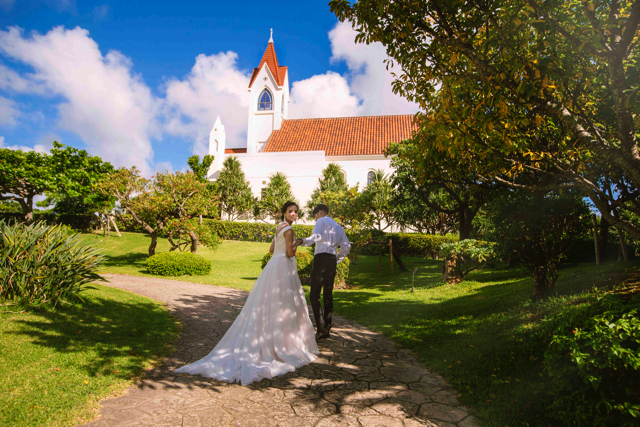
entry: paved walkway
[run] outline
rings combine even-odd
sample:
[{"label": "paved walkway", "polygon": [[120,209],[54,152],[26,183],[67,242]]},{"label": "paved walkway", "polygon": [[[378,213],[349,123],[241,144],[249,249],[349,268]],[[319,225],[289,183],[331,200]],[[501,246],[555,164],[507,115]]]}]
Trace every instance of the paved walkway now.
[{"label": "paved walkway", "polygon": [[321,355],[317,361],[292,373],[245,387],[194,376],[174,374],[173,369],[197,360],[208,354],[223,335],[239,312],[247,296],[245,292],[220,287],[152,278],[106,274],[112,286],[134,292],[165,303],[184,324],[184,333],[176,343],[176,351],[162,366],[148,371],[145,379],[125,392],[123,396],[101,402],[100,419],[85,425],[93,427],[138,426],[182,426],[186,427],[209,426],[313,426],[412,427],[416,426],[465,427],[480,426],[479,422],[456,400],[457,393],[440,376],[421,366],[413,352],[397,348],[392,341],[354,322],[336,316],[331,339],[318,342]]}]

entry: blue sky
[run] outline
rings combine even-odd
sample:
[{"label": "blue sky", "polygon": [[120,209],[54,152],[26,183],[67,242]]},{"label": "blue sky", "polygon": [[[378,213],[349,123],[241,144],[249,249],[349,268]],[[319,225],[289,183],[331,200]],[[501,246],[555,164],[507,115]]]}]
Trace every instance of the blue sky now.
[{"label": "blue sky", "polygon": [[206,154],[208,133],[218,114],[227,129],[227,147],[245,146],[248,94],[246,90],[251,70],[257,66],[269,39],[269,29],[273,27],[275,47],[280,64],[288,66],[291,89],[290,118],[323,117],[412,113],[417,107],[391,93],[391,77],[384,67],[385,51],[381,45],[355,45],[350,24],[339,24],[325,1],[238,2],[198,1],[118,1],[78,2],[71,0],[0,0],[0,147],[47,150],[54,139],[99,155],[118,166],[136,165],[148,174],[156,170],[182,170],[191,154]]}]

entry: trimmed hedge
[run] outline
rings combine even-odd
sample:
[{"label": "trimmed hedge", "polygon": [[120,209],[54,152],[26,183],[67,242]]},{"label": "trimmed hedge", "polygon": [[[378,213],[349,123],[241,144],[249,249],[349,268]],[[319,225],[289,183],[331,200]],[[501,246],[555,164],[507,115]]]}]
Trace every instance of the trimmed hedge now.
[{"label": "trimmed hedge", "polygon": [[[54,213],[42,213],[35,211],[33,213],[33,218],[34,222],[42,222],[48,225],[66,225],[76,230],[87,230],[97,225],[98,221],[97,216],[93,215],[56,214]],[[0,220],[5,220],[6,223],[22,222],[24,217],[23,213],[4,212],[0,212]]]},{"label": "trimmed hedge", "polygon": [[163,276],[204,275],[210,273],[212,266],[211,261],[190,252],[167,252],[154,255],[147,259],[147,267],[150,273]]},{"label": "trimmed hedge", "polygon": [[[296,254],[297,271],[300,278],[305,278],[310,277],[313,269],[314,256],[311,252],[305,251],[298,251]],[[350,260],[347,258],[337,265],[337,272],[334,282],[335,285],[346,283],[345,282],[349,274]],[[268,253],[263,257],[261,267],[263,270],[272,257],[272,253]]]},{"label": "trimmed hedge", "polygon": [[[395,248],[401,256],[428,258],[438,258],[440,246],[444,243],[458,242],[457,236],[453,235],[442,236],[413,233],[388,233],[373,231],[373,240],[385,241],[391,238]],[[204,219],[202,223],[215,231],[222,239],[261,242],[267,242],[272,239],[277,226],[274,224],[224,221],[220,220]],[[309,237],[313,231],[314,225],[302,225],[294,224],[293,227],[296,237]],[[375,245],[368,245],[357,249],[361,254],[375,255],[379,254],[380,248]],[[359,236],[347,230],[347,236],[352,243],[352,251],[356,252],[356,242]],[[388,247],[384,247],[383,251],[388,254]]]},{"label": "trimmed hedge", "polygon": [[[237,240],[242,241],[265,242],[271,241],[274,236],[277,226],[276,224],[260,223],[238,222],[208,219],[203,219],[203,225],[206,225],[216,232],[223,240]],[[292,227],[297,237],[307,237],[311,235],[314,225],[304,225],[294,224]]]}]

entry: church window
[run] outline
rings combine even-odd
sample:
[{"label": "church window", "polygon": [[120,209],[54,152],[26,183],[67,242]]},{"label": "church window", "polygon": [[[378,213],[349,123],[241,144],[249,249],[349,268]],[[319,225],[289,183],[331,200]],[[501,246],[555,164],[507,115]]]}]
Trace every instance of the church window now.
[{"label": "church window", "polygon": [[258,110],[265,111],[272,110],[273,108],[272,96],[269,90],[268,89],[264,89],[260,95],[258,101]]},{"label": "church window", "polygon": [[281,113],[284,114],[285,106],[285,97],[283,93],[282,98]]},{"label": "church window", "polygon": [[367,185],[371,184],[375,179],[375,172],[373,171],[369,171],[367,175]]}]

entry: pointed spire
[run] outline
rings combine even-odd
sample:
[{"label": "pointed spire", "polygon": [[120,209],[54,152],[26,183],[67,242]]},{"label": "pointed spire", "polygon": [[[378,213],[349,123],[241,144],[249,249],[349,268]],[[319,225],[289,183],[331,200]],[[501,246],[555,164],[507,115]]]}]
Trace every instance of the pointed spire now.
[{"label": "pointed spire", "polygon": [[216,133],[225,133],[225,131],[224,127],[221,122],[220,116],[218,116],[215,122],[211,131],[211,134]]},{"label": "pointed spire", "polygon": [[270,32],[270,36],[269,43],[273,43],[273,30],[271,27]]}]

